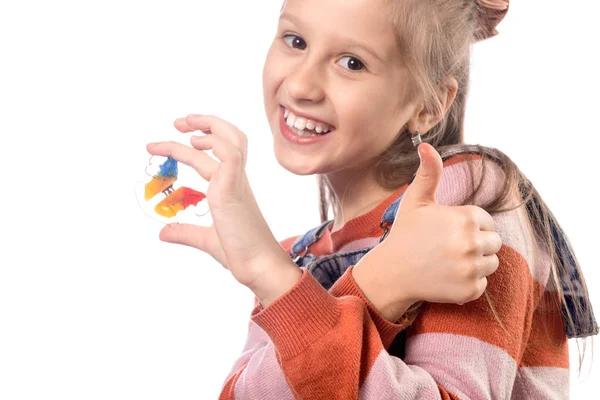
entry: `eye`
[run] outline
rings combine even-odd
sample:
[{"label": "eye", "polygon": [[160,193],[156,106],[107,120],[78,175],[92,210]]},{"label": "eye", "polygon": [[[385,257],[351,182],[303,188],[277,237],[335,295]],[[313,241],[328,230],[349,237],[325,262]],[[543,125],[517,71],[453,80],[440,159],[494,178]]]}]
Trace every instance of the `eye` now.
[{"label": "eye", "polygon": [[290,47],[295,48],[294,45],[302,46],[304,47],[300,48],[302,50],[306,48],[306,42],[300,37],[296,35],[290,34],[283,36],[283,40],[287,43],[286,39],[291,38],[293,39],[292,42],[291,46],[289,45]]},{"label": "eye", "polygon": [[353,71],[358,71],[363,70],[365,66],[364,63],[357,58],[352,56],[346,56],[342,58],[342,60],[347,58],[351,60],[348,64],[350,70]]},{"label": "eye", "polygon": [[[298,49],[303,50],[306,48],[306,43],[300,36],[292,34],[283,35],[283,40],[289,47]],[[351,60],[348,64],[348,70],[356,72],[363,70],[366,66],[361,60],[356,57],[352,56],[346,56],[341,59],[349,58]],[[289,40],[292,43],[288,44]]]}]

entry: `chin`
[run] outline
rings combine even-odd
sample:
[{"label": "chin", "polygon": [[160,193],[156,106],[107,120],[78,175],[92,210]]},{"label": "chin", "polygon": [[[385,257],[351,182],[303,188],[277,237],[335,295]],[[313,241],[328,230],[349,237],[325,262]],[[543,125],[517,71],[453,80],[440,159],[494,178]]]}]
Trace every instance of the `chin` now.
[{"label": "chin", "polygon": [[305,176],[322,173],[314,159],[312,161],[309,157],[304,157],[298,154],[293,155],[286,151],[279,151],[275,148],[275,156],[279,164],[288,171],[296,175]]}]

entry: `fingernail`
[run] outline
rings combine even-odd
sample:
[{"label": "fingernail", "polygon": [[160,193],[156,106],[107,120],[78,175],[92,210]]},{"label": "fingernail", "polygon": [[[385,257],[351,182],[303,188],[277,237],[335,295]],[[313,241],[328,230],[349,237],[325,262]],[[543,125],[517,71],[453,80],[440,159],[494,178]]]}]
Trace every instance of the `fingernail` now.
[{"label": "fingernail", "polygon": [[174,121],[177,123],[183,123],[185,120],[185,118],[178,118]]},{"label": "fingernail", "polygon": [[199,140],[203,138],[204,137],[206,136],[197,136],[193,135],[195,136],[191,136],[191,140]]}]

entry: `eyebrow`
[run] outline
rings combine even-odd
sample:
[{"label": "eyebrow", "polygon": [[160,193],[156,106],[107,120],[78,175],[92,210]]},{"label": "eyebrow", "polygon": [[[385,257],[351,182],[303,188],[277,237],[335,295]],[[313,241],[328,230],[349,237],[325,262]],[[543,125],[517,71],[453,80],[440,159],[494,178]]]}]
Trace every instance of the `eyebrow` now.
[{"label": "eyebrow", "polygon": [[[350,47],[359,48],[365,50],[373,56],[382,63],[385,63],[383,59],[379,56],[375,50],[349,37],[345,36],[341,36],[340,39],[344,40],[348,45]],[[299,26],[305,25],[296,17],[288,13],[282,13],[279,19],[286,19]]]}]

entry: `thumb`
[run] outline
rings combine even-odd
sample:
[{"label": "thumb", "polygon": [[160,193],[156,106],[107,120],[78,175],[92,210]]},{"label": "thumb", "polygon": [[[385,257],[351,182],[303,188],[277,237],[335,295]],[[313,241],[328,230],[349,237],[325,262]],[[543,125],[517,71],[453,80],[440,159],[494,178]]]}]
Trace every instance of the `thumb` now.
[{"label": "thumb", "polygon": [[442,175],[443,163],[440,154],[436,151],[434,147],[427,143],[422,143],[418,146],[418,150],[421,162],[413,181],[407,189],[402,203],[418,206],[435,203],[435,193],[439,184]]},{"label": "thumb", "polygon": [[226,268],[226,261],[217,235],[213,225],[209,227],[199,226],[191,224],[179,223],[174,224],[169,224],[164,226],[159,235],[159,239],[165,242],[174,243],[192,247],[207,253]]}]

